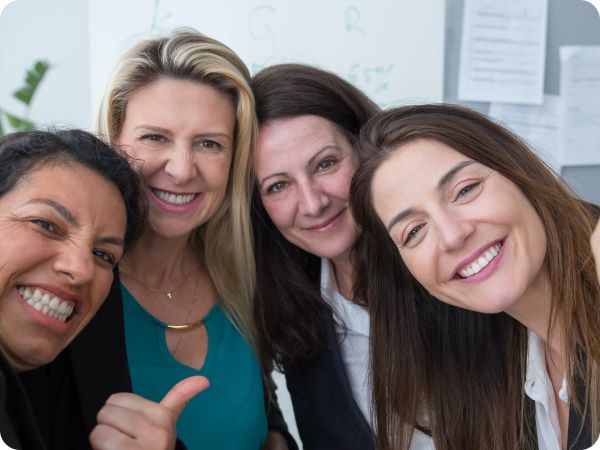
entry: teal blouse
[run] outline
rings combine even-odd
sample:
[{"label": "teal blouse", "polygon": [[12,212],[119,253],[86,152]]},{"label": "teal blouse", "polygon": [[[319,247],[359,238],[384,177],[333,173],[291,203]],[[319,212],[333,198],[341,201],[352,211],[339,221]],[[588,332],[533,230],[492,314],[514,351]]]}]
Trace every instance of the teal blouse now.
[{"label": "teal blouse", "polygon": [[167,347],[165,337],[165,324],[154,317],[137,302],[125,287],[121,284],[124,312],[126,346],[133,393],[158,402],[180,380],[193,375],[204,375],[210,380],[210,387],[193,398],[180,416],[177,425],[178,436],[190,450],[256,450],[261,448],[267,436],[267,426],[261,370],[256,356],[219,306],[215,305],[205,317],[205,325],[208,336],[208,350],[203,367],[199,370],[186,366],[174,359]]}]

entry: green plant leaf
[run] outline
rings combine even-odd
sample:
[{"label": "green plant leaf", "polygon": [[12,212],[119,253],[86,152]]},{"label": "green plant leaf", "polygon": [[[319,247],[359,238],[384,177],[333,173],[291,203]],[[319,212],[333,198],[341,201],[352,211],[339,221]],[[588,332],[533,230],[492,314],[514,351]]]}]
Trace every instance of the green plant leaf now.
[{"label": "green plant leaf", "polygon": [[2,112],[0,109],[0,137],[4,136],[4,130],[2,118]]},{"label": "green plant leaf", "polygon": [[34,63],[33,67],[26,72],[25,81],[25,85],[13,93],[14,97],[28,106],[29,106],[36,91],[42,81],[50,66],[48,62],[41,60]]},{"label": "green plant leaf", "polygon": [[35,124],[28,120],[17,117],[5,111],[4,113],[7,119],[9,124],[14,130],[19,131],[30,130],[35,129]]}]

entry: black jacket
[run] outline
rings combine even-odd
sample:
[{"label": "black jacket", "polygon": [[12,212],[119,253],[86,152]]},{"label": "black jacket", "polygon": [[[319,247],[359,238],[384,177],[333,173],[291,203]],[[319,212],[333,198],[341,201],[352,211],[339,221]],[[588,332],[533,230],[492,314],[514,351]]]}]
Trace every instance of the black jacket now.
[{"label": "black jacket", "polygon": [[298,365],[285,373],[287,385],[292,401],[299,432],[305,450],[374,450],[374,442],[371,430],[354,399],[342,359],[332,314],[322,318],[321,329],[323,333],[324,349],[311,359]]},{"label": "black jacket", "polygon": [[[19,374],[30,398],[39,428],[49,450],[90,449],[89,436],[96,424],[96,415],[111,394],[121,392],[132,392],[132,388],[126,351],[123,311],[119,276],[117,270],[108,297],[95,316],[76,339],[65,349],[53,363],[30,372]],[[287,438],[289,449],[297,449],[295,442],[288,432],[278,407],[269,406],[269,429],[279,431]],[[185,448],[179,440],[176,449]]]},{"label": "black jacket", "polygon": [[39,432],[35,423],[33,413],[29,404],[27,396],[20,381],[0,351],[0,432],[3,442],[13,448],[21,450],[42,450],[45,448]]}]

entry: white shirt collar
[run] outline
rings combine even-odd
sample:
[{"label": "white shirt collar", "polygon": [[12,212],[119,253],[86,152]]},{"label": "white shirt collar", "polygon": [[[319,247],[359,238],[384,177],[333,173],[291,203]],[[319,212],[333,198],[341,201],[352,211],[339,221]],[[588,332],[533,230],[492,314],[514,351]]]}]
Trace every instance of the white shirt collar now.
[{"label": "white shirt collar", "polygon": [[[528,334],[527,369],[524,388],[526,395],[535,402],[536,419],[538,442],[540,450],[560,450],[561,435],[556,406],[553,386],[546,369],[545,343],[537,334],[530,330]],[[568,403],[568,399],[566,379],[564,379],[559,394],[561,400]]]},{"label": "white shirt collar", "polygon": [[345,327],[348,332],[355,332],[368,337],[370,333],[370,320],[368,311],[364,308],[352,302],[344,297],[338,290],[331,262],[325,258],[321,258],[321,294],[336,314],[336,320],[342,321]]}]

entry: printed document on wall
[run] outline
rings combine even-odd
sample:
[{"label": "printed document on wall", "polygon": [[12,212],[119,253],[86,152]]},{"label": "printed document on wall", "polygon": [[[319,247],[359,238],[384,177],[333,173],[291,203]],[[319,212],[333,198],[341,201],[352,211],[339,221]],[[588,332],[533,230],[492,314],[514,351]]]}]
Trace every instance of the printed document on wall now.
[{"label": "printed document on wall", "polygon": [[532,104],[541,104],[543,99],[547,21],[548,0],[465,0],[460,63],[458,94],[459,100]]},{"label": "printed document on wall", "polygon": [[553,95],[545,95],[542,105],[525,105],[501,103],[491,103],[489,115],[511,130],[525,141],[533,151],[558,173],[560,173],[561,164],[560,155],[560,120],[561,100],[559,96]]},{"label": "printed document on wall", "polygon": [[560,91],[564,102],[561,117],[561,125],[563,129],[561,143],[561,157],[564,165],[594,165],[600,163],[600,46],[562,46],[560,50],[561,69],[560,80]]}]

